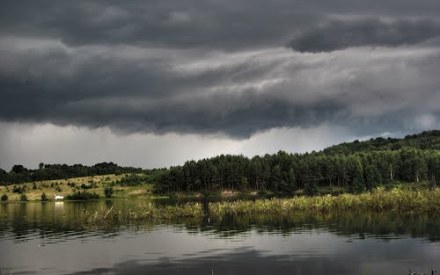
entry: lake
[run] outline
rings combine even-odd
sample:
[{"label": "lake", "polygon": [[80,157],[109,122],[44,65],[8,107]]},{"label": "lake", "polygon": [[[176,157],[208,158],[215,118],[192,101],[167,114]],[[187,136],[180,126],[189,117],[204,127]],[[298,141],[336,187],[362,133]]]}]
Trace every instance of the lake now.
[{"label": "lake", "polygon": [[291,217],[227,217],[222,220],[212,220],[208,217],[198,220],[177,220],[159,224],[118,224],[94,227],[83,224],[76,218],[85,209],[91,211],[113,207],[125,212],[138,202],[134,200],[114,200],[83,203],[75,202],[53,202],[41,204],[37,202],[0,204],[0,274],[205,274],[209,275],[242,274],[339,274],[408,274],[408,269],[429,274],[432,268],[440,269],[440,218],[435,215],[401,215],[394,213],[331,213],[315,215],[293,212]]}]

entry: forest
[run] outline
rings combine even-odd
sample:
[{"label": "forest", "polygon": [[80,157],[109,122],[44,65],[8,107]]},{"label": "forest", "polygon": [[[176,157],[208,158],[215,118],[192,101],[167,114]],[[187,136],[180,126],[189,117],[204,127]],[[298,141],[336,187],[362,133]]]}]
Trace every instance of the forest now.
[{"label": "forest", "polygon": [[290,194],[300,189],[306,194],[315,194],[320,187],[339,187],[349,192],[357,193],[397,181],[406,182],[427,182],[433,185],[440,185],[440,131],[435,130],[407,136],[403,139],[387,138],[377,138],[364,141],[356,141],[333,146],[322,151],[302,154],[292,154],[281,151],[276,154],[248,158],[244,156],[222,155],[212,158],[195,161],[188,161],[182,166],[172,167],[160,176],[155,186],[156,193],[171,193],[176,192],[231,189],[252,189],[258,191],[269,191],[286,194]]}]

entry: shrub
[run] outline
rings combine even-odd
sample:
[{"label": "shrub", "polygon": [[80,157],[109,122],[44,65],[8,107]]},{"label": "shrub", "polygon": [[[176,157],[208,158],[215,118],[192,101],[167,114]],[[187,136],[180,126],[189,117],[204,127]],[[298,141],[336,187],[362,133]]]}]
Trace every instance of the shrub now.
[{"label": "shrub", "polygon": [[8,199],[8,198],[7,194],[3,194],[1,197],[1,201],[7,201]]},{"label": "shrub", "polygon": [[99,195],[93,192],[82,191],[82,192],[79,191],[72,194],[66,196],[66,200],[88,200],[99,199]]},{"label": "shrub", "polygon": [[55,187],[56,192],[62,192],[62,189],[58,186]]},{"label": "shrub", "polygon": [[22,193],[24,194],[21,194],[20,199],[20,201],[28,201],[26,194]]},{"label": "shrub", "polygon": [[97,187],[96,184],[96,183],[93,183],[88,185],[86,184],[81,184],[81,189],[87,189],[85,190],[95,188]]},{"label": "shrub", "polygon": [[111,197],[113,193],[113,188],[110,186],[104,188],[104,193],[106,197],[107,198],[111,198]]},{"label": "shrub", "polygon": [[132,175],[126,175],[119,180],[118,183],[121,187],[128,186],[136,186],[141,185],[145,183],[147,179],[147,177],[142,175],[130,174]]},{"label": "shrub", "polygon": [[49,200],[48,199],[47,195],[43,192],[41,195],[41,201],[45,202]]},{"label": "shrub", "polygon": [[24,186],[18,186],[14,185],[13,188],[13,193],[18,193],[20,194],[25,192],[26,191],[26,187]]}]

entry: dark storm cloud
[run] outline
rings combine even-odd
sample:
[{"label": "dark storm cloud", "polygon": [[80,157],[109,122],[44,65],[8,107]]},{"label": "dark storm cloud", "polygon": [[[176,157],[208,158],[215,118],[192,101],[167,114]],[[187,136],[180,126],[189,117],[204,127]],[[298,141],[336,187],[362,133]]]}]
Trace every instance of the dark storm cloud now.
[{"label": "dark storm cloud", "polygon": [[425,18],[437,18],[440,3],[435,0],[412,1],[408,0],[366,1],[336,0],[330,2],[321,0],[298,1],[284,0],[269,1],[261,0],[248,1],[244,0],[199,0],[99,1],[66,1],[44,0],[36,1],[4,0],[0,12],[0,30],[6,35],[54,37],[69,45],[109,44],[154,45],[163,47],[180,48],[203,47],[224,50],[251,47],[263,47],[269,45],[282,45],[295,33],[316,24],[324,22],[327,17],[335,15],[362,16],[381,16],[392,18],[408,17]]},{"label": "dark storm cloud", "polygon": [[24,4],[20,1],[11,1],[7,4],[8,8],[0,11],[0,27],[5,33],[29,36],[57,37],[69,45],[112,44],[131,44],[178,48],[204,47],[228,50],[256,45],[260,47],[269,43],[281,43],[291,32],[292,25],[304,24],[307,18],[312,17],[311,10],[301,14],[294,11],[294,7],[289,7],[288,1],[281,1],[273,5],[263,1],[258,1],[251,3],[236,1],[212,1],[190,0],[173,1],[169,0],[155,1],[51,1],[43,0],[38,2]]},{"label": "dark storm cloud", "polygon": [[288,45],[294,49],[301,52],[315,52],[330,51],[352,47],[361,46],[396,46],[416,44],[433,38],[440,37],[440,24],[432,21],[418,21],[400,20],[396,22],[385,22],[375,19],[358,21],[333,21],[323,26],[304,31],[294,39]]},{"label": "dark storm cloud", "polygon": [[[258,131],[286,125],[293,126],[305,123],[316,125],[323,121],[330,112],[335,116],[339,108],[333,103],[317,103],[307,106],[286,103],[282,95],[277,92],[272,95],[264,90],[262,94],[255,94],[261,81],[267,78],[266,74],[279,64],[280,58],[273,60],[258,60],[264,57],[249,56],[235,64],[225,63],[210,67],[215,60],[202,65],[198,70],[192,63],[175,69],[170,68],[166,59],[157,61],[155,57],[143,57],[142,52],[131,57],[110,54],[106,57],[107,52],[95,53],[91,49],[69,54],[67,50],[57,49],[55,44],[53,50],[36,53],[35,48],[30,53],[9,53],[4,66],[0,65],[2,93],[3,99],[0,103],[0,117],[8,121],[18,120],[40,122],[50,121],[62,125],[68,124],[83,125],[94,127],[109,126],[117,130],[129,132],[149,132],[214,133],[223,132],[236,137],[245,137]],[[233,63],[241,57],[223,57],[233,59]]]},{"label": "dark storm cloud", "polygon": [[[436,20],[436,11],[440,6],[439,1],[422,1],[388,0],[376,5],[370,1],[290,1],[285,0],[269,1],[203,1],[193,0],[171,1],[5,1],[0,13],[0,121],[40,122],[91,127],[107,127],[120,132],[132,132],[222,134],[240,138],[275,127],[311,127],[322,124],[341,125],[362,132],[431,127],[438,117],[439,84],[437,75],[440,70],[438,39],[439,24]],[[316,54],[300,53],[283,47],[294,36],[291,46],[297,51],[316,52],[347,49],[343,51]],[[356,46],[387,46],[379,49],[363,49]]]}]

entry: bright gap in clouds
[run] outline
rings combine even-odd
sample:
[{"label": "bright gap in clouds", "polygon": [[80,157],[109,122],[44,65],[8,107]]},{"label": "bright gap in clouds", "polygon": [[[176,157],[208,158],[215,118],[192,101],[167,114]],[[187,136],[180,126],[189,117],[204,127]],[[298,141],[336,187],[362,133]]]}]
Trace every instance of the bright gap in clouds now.
[{"label": "bright gap in clouds", "polygon": [[267,153],[275,153],[280,150],[291,152],[303,152],[322,149],[330,145],[356,138],[342,128],[333,127],[322,125],[309,129],[293,128],[277,128],[257,134],[248,139],[238,140],[220,136],[185,135],[171,134],[160,135],[136,133],[135,134],[119,135],[107,128],[90,129],[82,127],[66,126],[61,127],[51,124],[28,124],[0,123],[0,167],[8,171],[15,164],[21,164],[29,168],[36,168],[40,162],[47,163],[62,163],[73,164],[78,163],[89,165],[104,161],[112,161],[120,165],[147,168],[157,168],[183,164],[187,160],[196,160],[223,154],[241,154],[251,157],[255,155],[263,155]]}]

